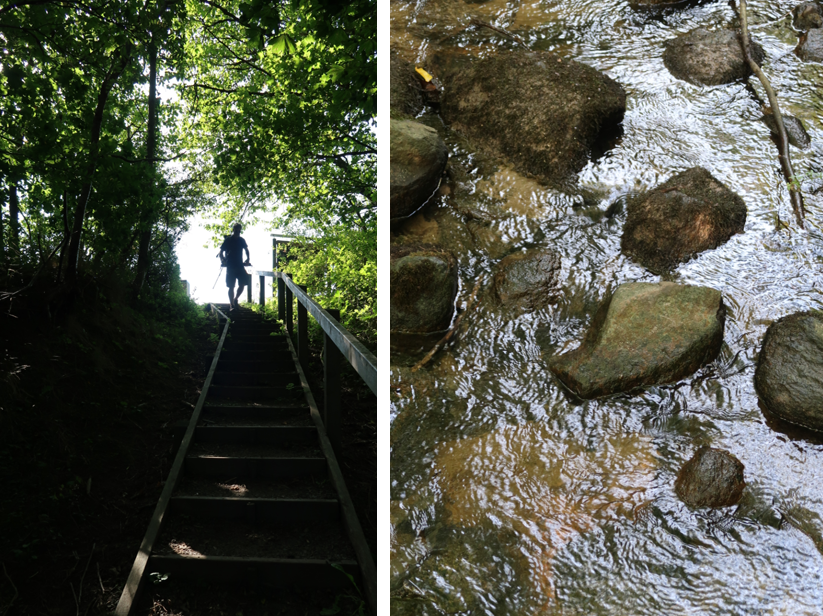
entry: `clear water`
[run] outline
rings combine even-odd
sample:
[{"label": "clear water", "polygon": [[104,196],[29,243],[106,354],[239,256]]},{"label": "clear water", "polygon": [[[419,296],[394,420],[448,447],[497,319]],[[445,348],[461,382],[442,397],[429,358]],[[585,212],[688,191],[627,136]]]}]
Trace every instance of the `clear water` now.
[{"label": "clear water", "polygon": [[[580,196],[558,193],[521,176],[502,163],[479,156],[428,111],[419,119],[438,129],[450,147],[455,172],[449,196],[396,231],[399,241],[432,241],[452,247],[460,260],[458,306],[463,307],[480,279],[480,298],[461,322],[459,337],[416,372],[410,370],[426,350],[396,346],[392,359],[391,604],[393,614],[733,615],[822,614],[823,608],[823,438],[767,422],[752,385],[756,357],[767,326],[777,318],[823,304],[823,215],[818,180],[806,180],[807,232],[798,230],[759,104],[742,84],[702,88],[674,79],[662,65],[662,42],[695,27],[728,27],[736,21],[728,2],[719,1],[658,13],[632,11],[627,2],[607,0],[466,3],[462,0],[391,1],[392,43],[407,59],[422,63],[437,46],[462,46],[479,55],[512,42],[489,28],[463,28],[475,17],[517,35],[531,47],[552,51],[597,68],[621,83],[629,95],[623,137],[615,149],[580,172]],[[619,254],[624,215],[605,217],[608,205],[634,191],[646,189],[693,165],[703,165],[748,203],[746,232],[682,266],[666,279],[720,289],[728,309],[724,347],[717,361],[678,383],[592,401],[571,400],[548,372],[545,359],[578,345],[597,305],[609,289],[624,282],[661,280]],[[785,15],[797,1],[748,2],[753,36],[767,51],[766,69],[785,111],[801,119],[813,141],[810,150],[791,149],[796,172],[820,171],[823,145],[823,65],[801,63],[793,53],[798,38]],[[506,254],[530,246],[550,246],[562,256],[561,300],[550,308],[513,319],[481,298],[494,266]],[[689,510],[673,492],[675,474],[701,444],[729,450],[744,463],[748,487],[739,506],[716,510]],[[765,101],[761,84],[751,81]]]}]

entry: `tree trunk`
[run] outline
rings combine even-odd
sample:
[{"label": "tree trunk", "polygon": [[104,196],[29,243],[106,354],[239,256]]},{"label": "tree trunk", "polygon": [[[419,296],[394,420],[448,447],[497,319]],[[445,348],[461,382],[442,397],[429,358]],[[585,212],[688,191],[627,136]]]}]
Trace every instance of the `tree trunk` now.
[{"label": "tree trunk", "polygon": [[16,183],[10,185],[9,192],[9,197],[10,239],[9,243],[10,251],[10,258],[19,260],[19,229],[19,205],[17,187]]},{"label": "tree trunk", "polygon": [[93,118],[91,129],[89,152],[89,160],[86,171],[85,180],[80,193],[74,214],[67,259],[66,281],[72,290],[76,285],[83,226],[85,215],[91,192],[93,175],[96,170],[103,116],[108,97],[114,85],[127,66],[131,50],[120,50],[117,58],[113,59],[112,64],[100,87],[97,103]]},{"label": "tree trunk", "polygon": [[150,80],[148,107],[147,150],[146,154],[148,169],[149,185],[144,193],[145,197],[140,219],[140,230],[137,265],[135,278],[133,284],[133,293],[135,300],[139,295],[143,286],[150,262],[149,251],[156,202],[156,187],[155,183],[156,163],[157,100],[156,95],[156,83],[157,51],[156,46],[152,40],[149,50]]}]

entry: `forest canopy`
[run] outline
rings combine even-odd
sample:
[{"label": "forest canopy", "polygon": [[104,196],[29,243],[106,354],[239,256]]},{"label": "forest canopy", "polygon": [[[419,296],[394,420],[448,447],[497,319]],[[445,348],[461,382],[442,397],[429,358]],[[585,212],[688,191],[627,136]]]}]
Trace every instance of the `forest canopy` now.
[{"label": "forest canopy", "polygon": [[172,291],[179,277],[173,249],[195,212],[218,220],[215,236],[262,211],[277,212],[275,224],[304,239],[294,251],[293,276],[329,307],[341,308],[348,323],[358,330],[373,329],[376,315],[376,1],[271,0],[8,0],[0,3],[0,284],[5,302],[31,295],[35,288],[51,312],[70,309],[83,280],[126,281],[130,299]]}]

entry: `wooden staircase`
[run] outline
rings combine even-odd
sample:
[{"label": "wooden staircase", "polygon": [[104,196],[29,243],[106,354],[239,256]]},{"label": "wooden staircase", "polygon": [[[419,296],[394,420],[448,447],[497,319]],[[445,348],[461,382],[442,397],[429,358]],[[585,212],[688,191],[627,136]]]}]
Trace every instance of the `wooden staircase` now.
[{"label": "wooden staircase", "polygon": [[[368,551],[332,449],[326,437],[310,391],[291,341],[274,325],[253,312],[241,309],[232,313],[206,380],[207,392],[202,397],[181,440],[180,449],[115,614],[119,616],[134,614],[133,603],[147,575],[160,575],[169,580],[209,580],[221,583],[249,583],[353,590],[347,572],[364,588],[359,562]],[[225,315],[228,306],[217,306]]]}]

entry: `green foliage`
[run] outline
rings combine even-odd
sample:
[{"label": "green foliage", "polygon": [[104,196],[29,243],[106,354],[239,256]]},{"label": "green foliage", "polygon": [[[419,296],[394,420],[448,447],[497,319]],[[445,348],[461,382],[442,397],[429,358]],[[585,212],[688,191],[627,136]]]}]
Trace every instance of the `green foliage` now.
[{"label": "green foliage", "polygon": [[377,283],[376,228],[365,231],[338,226],[328,229],[325,235],[310,240],[304,239],[289,246],[289,259],[283,270],[291,274],[296,283],[306,285],[309,295],[325,308],[339,309],[341,313],[341,323],[365,344],[373,346],[376,340],[376,322],[377,314],[376,295]]}]

